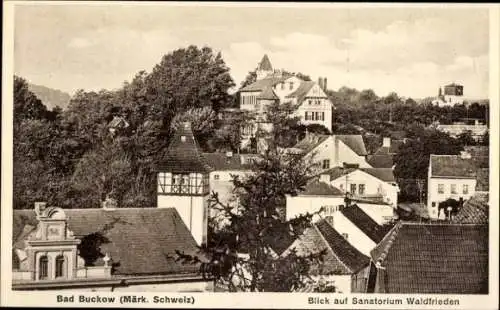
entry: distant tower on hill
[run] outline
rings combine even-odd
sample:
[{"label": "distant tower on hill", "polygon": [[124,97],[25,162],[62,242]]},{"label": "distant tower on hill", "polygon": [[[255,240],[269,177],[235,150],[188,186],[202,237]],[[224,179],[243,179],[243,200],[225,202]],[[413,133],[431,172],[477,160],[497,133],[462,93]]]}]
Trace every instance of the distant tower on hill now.
[{"label": "distant tower on hill", "polygon": [[258,80],[262,79],[269,75],[273,73],[273,68],[267,54],[265,54],[262,59],[258,66],[256,71],[257,79]]}]

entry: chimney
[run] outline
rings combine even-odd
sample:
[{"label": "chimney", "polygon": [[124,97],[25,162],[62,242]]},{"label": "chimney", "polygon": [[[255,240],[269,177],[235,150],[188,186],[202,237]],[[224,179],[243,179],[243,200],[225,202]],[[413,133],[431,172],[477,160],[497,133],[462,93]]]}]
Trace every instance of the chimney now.
[{"label": "chimney", "polygon": [[325,91],[326,93],[327,89],[327,79],[325,76],[323,79],[323,91]]},{"label": "chimney", "polygon": [[318,84],[321,89],[323,89],[323,81],[322,77],[319,77],[318,80]]},{"label": "chimney", "polygon": [[41,216],[46,208],[47,204],[46,202],[35,202],[34,206],[36,215],[39,216]]},{"label": "chimney", "polygon": [[383,140],[383,145],[381,146],[386,147],[388,147],[389,148],[391,144],[391,138],[389,137],[384,137]]},{"label": "chimney", "polygon": [[471,159],[471,157],[472,157],[470,153],[466,151],[461,151],[460,153],[460,157],[463,159]]},{"label": "chimney", "polygon": [[333,227],[334,225],[334,220],[333,216],[329,215],[331,216],[326,216],[325,219],[325,221]]},{"label": "chimney", "polygon": [[438,92],[438,97],[442,97],[442,90],[440,86]]}]

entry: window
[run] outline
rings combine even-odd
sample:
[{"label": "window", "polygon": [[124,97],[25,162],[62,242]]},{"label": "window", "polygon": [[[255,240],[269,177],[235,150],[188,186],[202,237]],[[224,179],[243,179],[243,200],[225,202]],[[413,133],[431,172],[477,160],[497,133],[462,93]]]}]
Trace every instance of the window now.
[{"label": "window", "polygon": [[468,189],[468,185],[466,184],[464,184],[463,187],[463,194],[468,194],[469,193]]},{"label": "window", "polygon": [[438,192],[439,194],[443,194],[444,192],[444,184],[438,184]]},{"label": "window", "polygon": [[342,235],[347,241],[348,239],[348,234],[346,233],[342,233]]},{"label": "window", "polygon": [[316,105],[320,105],[321,101],[320,103],[320,100],[316,100]]},{"label": "window", "polygon": [[306,110],[305,115],[305,119],[306,121],[309,120],[309,114]]},{"label": "window", "polygon": [[309,106],[310,105],[312,104],[312,100],[309,99],[308,102]]},{"label": "window", "polygon": [[356,192],[356,184],[350,184],[350,192],[351,194],[355,194]]},{"label": "window", "polygon": [[365,191],[365,184],[359,184],[359,186],[358,191],[359,195],[364,195]]},{"label": "window", "polygon": [[436,202],[432,202],[432,207],[436,207]]},{"label": "window", "polygon": [[64,277],[65,272],[64,274],[65,261],[64,256],[60,255],[56,257],[55,264],[56,265],[55,268],[56,268],[55,273],[55,278]]},{"label": "window", "polygon": [[321,120],[324,121],[325,120],[324,117],[324,112],[321,112]]},{"label": "window", "polygon": [[219,180],[220,176],[217,174],[214,175],[214,180]]},{"label": "window", "polygon": [[48,278],[48,257],[46,256],[42,256],[39,261],[39,279],[43,280]]},{"label": "window", "polygon": [[457,194],[457,188],[456,184],[451,184],[451,194]]},{"label": "window", "polygon": [[323,159],[322,165],[322,169],[329,169],[330,167],[330,163],[329,159],[325,159],[324,161]]},{"label": "window", "polygon": [[289,89],[292,90],[293,90],[293,82],[289,82]]},{"label": "window", "polygon": [[281,83],[281,90],[284,90],[285,88],[285,84],[283,83]]}]

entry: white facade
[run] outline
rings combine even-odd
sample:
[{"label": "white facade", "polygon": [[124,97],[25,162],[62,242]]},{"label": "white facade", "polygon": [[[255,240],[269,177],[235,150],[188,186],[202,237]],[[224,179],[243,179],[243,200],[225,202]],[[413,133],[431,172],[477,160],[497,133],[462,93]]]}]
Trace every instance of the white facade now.
[{"label": "white facade", "polygon": [[325,93],[318,84],[315,84],[309,91],[304,100],[295,113],[296,116],[300,117],[300,122],[306,125],[317,124],[322,125],[331,131],[332,131],[332,111],[333,107],[331,102]]},{"label": "white facade", "polygon": [[[457,200],[463,198],[464,201],[469,199],[474,195],[477,181],[473,178],[443,178],[431,177],[429,176],[428,180],[427,199],[427,205],[429,217],[433,219],[438,219],[438,209],[439,203],[451,198]],[[440,217],[444,216],[443,212],[441,212]]]},{"label": "white facade", "polygon": [[464,97],[462,96],[450,95],[446,95],[442,97],[444,98],[437,98],[432,101],[432,104],[441,107],[452,107],[457,104],[461,105],[462,104],[464,103]]},{"label": "white facade", "polygon": [[440,124],[436,127],[436,129],[447,133],[451,136],[456,138],[462,133],[467,132],[465,131],[470,131],[474,140],[479,141],[482,137],[488,130],[487,124],[480,124],[477,120],[474,125],[470,125],[463,123],[455,123],[450,125],[446,125]]},{"label": "white facade", "polygon": [[371,239],[362,231],[339,211],[335,212],[331,215],[333,219],[333,226],[339,233],[343,235],[346,240],[354,247],[358,250],[365,255],[370,256],[370,252],[377,244]]},{"label": "white facade", "polygon": [[394,218],[395,214],[394,213],[395,209],[391,206],[382,204],[378,204],[364,203],[356,202],[356,205],[359,207],[376,222],[380,225],[384,225],[385,224]]},{"label": "white facade", "polygon": [[385,202],[395,207],[397,206],[397,198],[399,187],[394,183],[389,183],[379,179],[361,170],[356,170],[331,181],[330,184],[335,187],[345,192],[346,191],[350,193],[354,197],[367,197],[382,196],[384,201]]},{"label": "white facade", "polygon": [[[286,219],[288,220],[294,218],[299,215],[309,213],[311,214],[319,211],[323,207],[325,211],[325,215],[329,215],[336,210],[339,210],[339,206],[344,205],[344,196],[331,196],[309,195],[303,195],[293,196],[287,195],[286,200]],[[317,215],[313,216],[313,221],[319,220],[321,218]]]}]

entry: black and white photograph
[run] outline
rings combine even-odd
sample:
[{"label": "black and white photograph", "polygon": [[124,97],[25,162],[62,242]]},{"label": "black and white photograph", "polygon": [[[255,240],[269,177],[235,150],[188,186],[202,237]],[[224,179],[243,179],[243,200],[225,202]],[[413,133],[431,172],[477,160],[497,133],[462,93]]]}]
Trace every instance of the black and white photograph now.
[{"label": "black and white photograph", "polygon": [[[210,306],[237,307],[244,304],[225,300],[248,296],[243,307],[273,306],[263,299],[278,297],[283,308],[445,307],[458,310],[475,304],[459,296],[498,303],[498,299],[498,243],[498,37],[497,5],[397,5],[308,3],[166,2],[50,2],[7,1],[9,16],[4,21],[2,117],[2,303],[19,305],[28,301],[16,296],[42,296],[52,306],[207,307],[202,298],[210,298]],[[262,293],[290,293],[300,302],[287,304],[287,295],[251,295]]]}]

